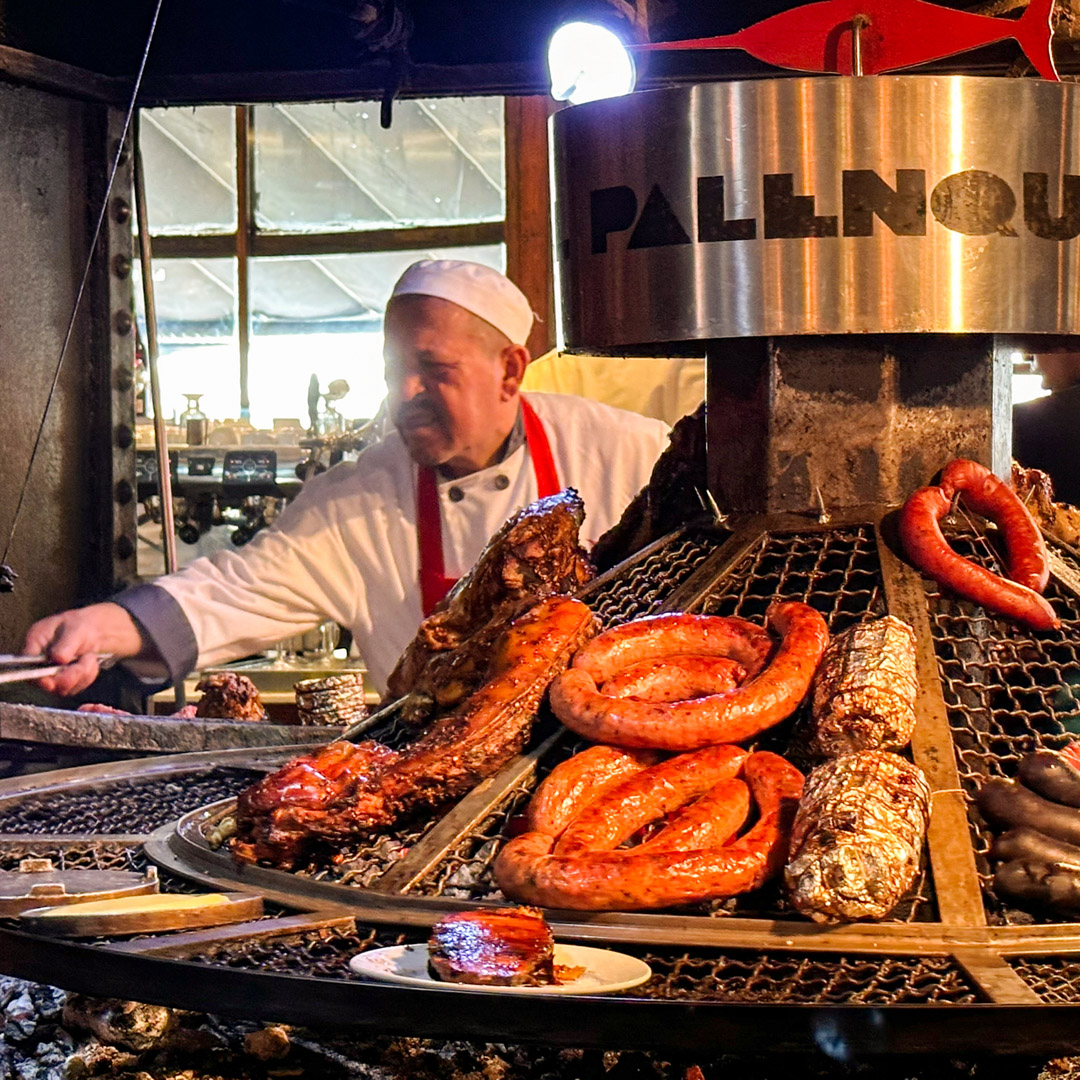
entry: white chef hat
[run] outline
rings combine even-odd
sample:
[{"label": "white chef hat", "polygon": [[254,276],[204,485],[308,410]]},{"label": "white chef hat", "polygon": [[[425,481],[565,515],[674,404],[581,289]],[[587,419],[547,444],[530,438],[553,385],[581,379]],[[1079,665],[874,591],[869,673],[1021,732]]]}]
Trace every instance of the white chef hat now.
[{"label": "white chef hat", "polygon": [[505,275],[483,264],[460,260],[419,260],[407,268],[394,286],[391,297],[410,294],[417,294],[438,297],[455,303],[481,318],[502,332],[513,344],[524,345],[533,325],[534,314],[526,297]]}]

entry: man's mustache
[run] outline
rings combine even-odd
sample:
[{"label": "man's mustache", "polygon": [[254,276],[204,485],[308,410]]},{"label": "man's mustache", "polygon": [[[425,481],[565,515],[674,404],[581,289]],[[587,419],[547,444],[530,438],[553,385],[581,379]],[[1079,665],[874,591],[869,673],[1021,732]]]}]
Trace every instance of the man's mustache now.
[{"label": "man's mustache", "polygon": [[394,415],[394,424],[399,427],[407,427],[417,425],[430,425],[438,423],[440,416],[437,410],[425,404],[418,404],[414,401],[401,406]]}]

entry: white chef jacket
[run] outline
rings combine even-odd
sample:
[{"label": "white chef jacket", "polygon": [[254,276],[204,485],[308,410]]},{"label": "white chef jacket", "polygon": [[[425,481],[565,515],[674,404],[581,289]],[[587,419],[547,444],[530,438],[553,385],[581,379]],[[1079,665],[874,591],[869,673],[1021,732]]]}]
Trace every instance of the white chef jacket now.
[{"label": "white chef jacket", "polygon": [[[416,517],[416,467],[396,430],[349,462],[344,462],[305,483],[302,493],[275,522],[242,548],[197,559],[179,571],[117,597],[159,650],[174,681],[192,669],[216,665],[259,651],[330,618],[351,630],[374,688],[380,691],[422,619]],[[587,510],[580,537],[587,548],[616,522],[627,504],[647,482],[655,460],[666,445],[668,428],[664,423],[568,394],[530,394],[527,398],[545,427],[560,483],[578,489]],[[461,478],[438,480],[445,573],[450,577],[464,576],[503,521],[538,497],[535,472],[525,443],[498,464]]]}]

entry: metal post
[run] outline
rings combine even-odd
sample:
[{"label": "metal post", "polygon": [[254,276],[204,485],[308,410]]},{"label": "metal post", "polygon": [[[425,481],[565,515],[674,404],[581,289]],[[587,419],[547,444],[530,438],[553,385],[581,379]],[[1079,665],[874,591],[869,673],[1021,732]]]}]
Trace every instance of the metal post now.
[{"label": "metal post", "polygon": [[236,106],[235,115],[237,199],[238,217],[236,235],[236,261],[238,340],[240,367],[240,415],[243,420],[250,419],[249,378],[249,357],[250,347],[249,254],[250,242],[254,232],[254,192],[252,168],[252,132],[253,106]]},{"label": "metal post", "polygon": [[[174,573],[177,568],[176,537],[174,521],[170,465],[164,417],[162,413],[158,367],[158,339],[153,282],[151,239],[148,225],[138,117],[137,111],[133,119],[134,165],[134,188],[147,336],[147,361],[150,378],[151,397],[154,417],[155,451],[158,469],[159,489],[162,507],[162,530],[166,573]],[[175,687],[175,703],[179,708],[185,705],[184,683],[182,678]]]},{"label": "metal post", "polygon": [[162,414],[158,368],[158,339],[152,275],[152,256],[150,235],[147,220],[144,179],[137,115],[134,130],[134,187],[147,335],[147,356],[154,420],[155,448],[158,470],[160,496],[162,504],[162,526],[166,573],[172,573],[177,569],[176,540],[174,524],[170,466],[164,418]]},{"label": "metal post", "polygon": [[856,14],[852,20],[852,74],[856,76],[863,76],[863,70],[861,31],[871,23],[868,16],[861,14]]}]

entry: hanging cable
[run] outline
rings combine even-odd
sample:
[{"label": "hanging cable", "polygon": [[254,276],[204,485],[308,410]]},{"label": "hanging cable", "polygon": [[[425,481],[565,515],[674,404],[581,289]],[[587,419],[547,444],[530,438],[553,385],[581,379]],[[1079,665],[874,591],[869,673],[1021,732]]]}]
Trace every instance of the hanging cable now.
[{"label": "hanging cable", "polygon": [[92,266],[94,255],[106,215],[113,186],[122,156],[163,1],[157,0],[135,79],[122,130],[116,149],[101,206],[92,235],[86,260],[69,322],[66,330],[17,502],[11,524],[0,560],[0,591],[10,591],[11,581],[16,575],[5,563],[14,538],[36,457],[43,435],[48,414],[58,383],[63,364],[71,339]]}]

